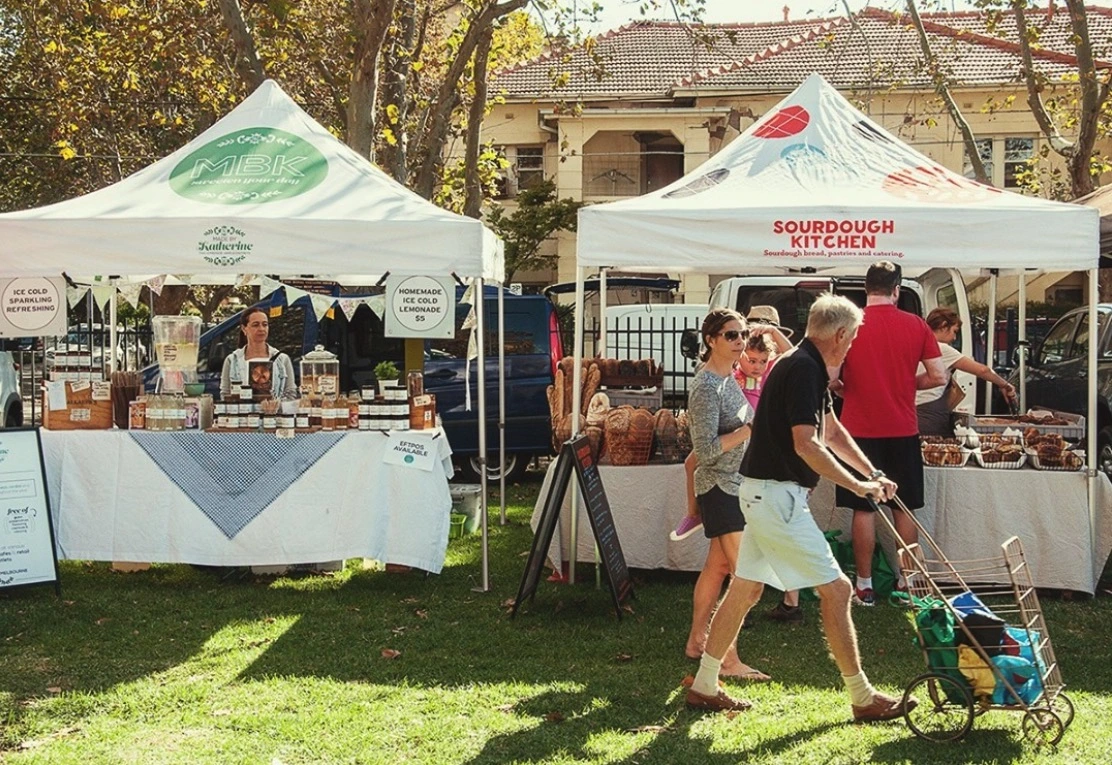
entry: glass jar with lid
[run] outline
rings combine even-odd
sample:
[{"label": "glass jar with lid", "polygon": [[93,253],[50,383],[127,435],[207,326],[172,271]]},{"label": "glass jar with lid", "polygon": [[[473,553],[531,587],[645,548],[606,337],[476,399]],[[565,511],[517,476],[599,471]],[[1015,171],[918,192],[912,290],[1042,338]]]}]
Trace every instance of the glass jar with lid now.
[{"label": "glass jar with lid", "polygon": [[334,396],[339,392],[339,362],[337,356],[318,344],[312,351],[304,355],[300,361],[301,389],[303,393],[311,395]]}]

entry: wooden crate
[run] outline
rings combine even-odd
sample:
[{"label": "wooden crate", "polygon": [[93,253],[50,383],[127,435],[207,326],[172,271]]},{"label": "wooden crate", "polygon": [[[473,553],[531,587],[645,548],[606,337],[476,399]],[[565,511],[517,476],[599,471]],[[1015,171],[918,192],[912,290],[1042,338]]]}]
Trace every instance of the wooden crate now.
[{"label": "wooden crate", "polygon": [[[97,384],[85,383],[77,383],[78,390],[73,389],[74,383],[66,382],[66,409],[50,410],[47,391],[43,391],[43,427],[52,430],[93,429],[109,429],[113,427],[112,405],[110,395],[110,383]],[[94,385],[108,386],[108,400],[93,400]]]}]

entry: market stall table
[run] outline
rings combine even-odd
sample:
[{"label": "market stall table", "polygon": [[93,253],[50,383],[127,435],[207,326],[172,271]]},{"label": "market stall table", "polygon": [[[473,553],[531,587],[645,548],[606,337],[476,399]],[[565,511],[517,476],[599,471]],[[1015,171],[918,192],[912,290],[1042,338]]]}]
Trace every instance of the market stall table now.
[{"label": "market stall table", "polygon": [[[237,566],[290,564],[365,557],[439,573],[446,551],[451,503],[448,480],[452,473],[450,446],[439,431],[301,433],[291,440],[264,433],[42,431],[42,442],[59,558],[90,560],[163,562]],[[422,443],[430,454],[431,470],[384,462],[389,447],[401,436]]]},{"label": "market stall table", "polygon": [[[1098,476],[1096,513],[1090,524],[1084,473],[1026,470],[992,470],[970,467],[960,469],[925,467],[925,506],[918,516],[950,558],[963,560],[999,556],[1001,543],[1014,534],[1021,539],[1036,586],[1093,593],[1112,548],[1112,486],[1106,476]],[[668,537],[686,510],[685,479],[683,464],[630,467],[599,466],[628,567],[700,571],[709,544],[700,531],[678,543]],[[821,529],[844,528],[843,540],[849,538],[850,511],[833,508],[833,486],[823,480],[812,497],[812,511]],[[549,553],[549,561],[563,560],[569,544],[570,491]],[[577,561],[594,562],[593,540],[589,534],[579,534]],[[535,529],[542,506],[539,499],[531,520]],[[551,465],[540,494],[543,499],[552,476]],[[579,529],[589,528],[586,514],[581,510]]]}]

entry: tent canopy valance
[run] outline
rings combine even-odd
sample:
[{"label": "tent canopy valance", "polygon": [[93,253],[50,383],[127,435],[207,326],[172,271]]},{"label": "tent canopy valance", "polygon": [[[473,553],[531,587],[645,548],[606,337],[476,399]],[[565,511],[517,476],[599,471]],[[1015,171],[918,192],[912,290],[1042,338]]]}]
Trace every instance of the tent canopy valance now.
[{"label": "tent canopy valance", "polygon": [[667,187],[636,198],[584,208],[579,213],[577,265],[630,271],[665,270],[674,272],[749,273],[772,269],[851,267],[862,271],[878,259],[890,259],[909,268],[1032,268],[1069,271],[1095,268],[1098,256],[1099,227],[1097,210],[1007,192],[970,181],[911,148],[853,107],[841,94],[816,74],[698,169]]},{"label": "tent canopy valance", "polygon": [[379,274],[446,275],[501,281],[504,273],[501,241],[478,220],[451,213],[414,194],[332,136],[289,98],[275,82],[267,81],[225,117],[181,149],[111,186],[74,199],[39,208],[0,215],[0,241],[7,256],[0,270],[4,276],[37,276],[63,273],[120,274],[266,273],[277,274]]}]

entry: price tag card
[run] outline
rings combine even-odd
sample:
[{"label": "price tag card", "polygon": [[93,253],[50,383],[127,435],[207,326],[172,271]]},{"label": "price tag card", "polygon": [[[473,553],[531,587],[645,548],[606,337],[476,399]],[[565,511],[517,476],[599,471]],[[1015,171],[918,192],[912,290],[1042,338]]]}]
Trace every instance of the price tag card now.
[{"label": "price tag card", "polygon": [[91,396],[93,401],[111,401],[111,383],[106,381],[94,381],[92,384],[92,392]]},{"label": "price tag card", "polygon": [[65,410],[67,406],[66,382],[62,381],[48,381],[46,385],[48,406],[51,411]]}]

